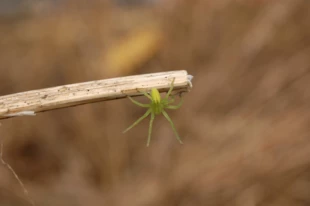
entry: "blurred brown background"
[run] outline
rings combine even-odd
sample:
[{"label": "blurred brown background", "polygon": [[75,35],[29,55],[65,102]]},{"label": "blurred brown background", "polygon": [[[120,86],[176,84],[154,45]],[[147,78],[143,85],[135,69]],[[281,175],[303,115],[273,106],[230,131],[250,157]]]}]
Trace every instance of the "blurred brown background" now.
[{"label": "blurred brown background", "polygon": [[[178,110],[169,112],[185,145],[179,145],[168,122],[162,117],[156,118],[150,148],[145,147],[149,121],[145,120],[125,135],[121,132],[146,111],[126,99],[92,104],[42,113],[34,117],[21,117],[1,121],[0,137],[4,145],[3,158],[14,168],[37,206],[82,206],[86,205],[167,206],[233,205],[240,206],[269,205],[310,205],[310,65],[310,0],[283,0],[279,1],[255,0],[177,0],[59,1],[43,1],[1,0],[0,5],[0,95],[106,78],[171,70],[186,70],[194,76],[192,91],[184,96],[185,104]],[[30,205],[20,186],[10,171],[0,163],[0,206]]]}]

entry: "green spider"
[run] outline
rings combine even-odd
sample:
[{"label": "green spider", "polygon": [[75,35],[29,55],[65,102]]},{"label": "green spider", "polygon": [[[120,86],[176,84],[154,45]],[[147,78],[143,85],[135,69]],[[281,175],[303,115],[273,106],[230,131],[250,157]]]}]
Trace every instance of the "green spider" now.
[{"label": "green spider", "polygon": [[173,86],[175,78],[172,81],[171,86],[168,92],[165,97],[165,98],[161,99],[159,92],[156,88],[152,88],[150,94],[146,93],[147,92],[142,92],[145,96],[151,100],[150,104],[143,104],[139,102],[136,101],[129,96],[128,97],[133,103],[141,107],[148,108],[149,108],[143,116],[142,116],[135,122],[122,133],[126,132],[135,126],[148,116],[150,114],[151,114],[151,118],[149,126],[148,136],[147,143],[147,147],[149,146],[151,138],[152,126],[156,115],[158,115],[162,113],[167,120],[168,120],[171,125],[174,132],[178,141],[182,144],[183,144],[179,136],[171,119],[168,115],[164,109],[176,109],[180,108],[183,102],[183,101],[182,97],[180,103],[177,105],[169,105],[174,102],[174,98],[170,99],[169,98],[170,95],[173,89]]}]

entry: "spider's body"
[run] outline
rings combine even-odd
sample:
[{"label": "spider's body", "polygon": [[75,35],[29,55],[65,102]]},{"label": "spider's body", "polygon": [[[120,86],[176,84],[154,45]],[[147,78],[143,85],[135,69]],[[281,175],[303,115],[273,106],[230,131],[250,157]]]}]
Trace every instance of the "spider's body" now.
[{"label": "spider's body", "polygon": [[155,88],[154,87],[151,91],[151,95],[152,99],[150,105],[152,109],[156,115],[161,114],[163,110],[166,105],[166,101],[162,100],[161,101],[161,97],[158,90]]},{"label": "spider's body", "polygon": [[141,107],[149,108],[146,113],[135,122],[128,128],[124,131],[124,133],[126,132],[136,125],[140,122],[150,114],[151,114],[151,118],[149,128],[147,145],[148,147],[150,142],[151,136],[152,126],[156,115],[158,115],[162,113],[165,117],[170,123],[175,134],[178,140],[181,144],[183,144],[179,136],[176,131],[176,130],[172,121],[166,112],[165,109],[178,109],[182,104],[182,99],[181,101],[178,105],[174,106],[175,105],[169,105],[169,104],[174,102],[174,98],[169,100],[169,97],[172,91],[173,87],[174,79],[173,80],[171,86],[165,98],[162,99],[160,95],[158,90],[156,88],[152,88],[150,94],[143,92],[144,95],[151,100],[150,104],[143,104],[138,102],[134,100],[130,97],[129,98],[133,103]]}]

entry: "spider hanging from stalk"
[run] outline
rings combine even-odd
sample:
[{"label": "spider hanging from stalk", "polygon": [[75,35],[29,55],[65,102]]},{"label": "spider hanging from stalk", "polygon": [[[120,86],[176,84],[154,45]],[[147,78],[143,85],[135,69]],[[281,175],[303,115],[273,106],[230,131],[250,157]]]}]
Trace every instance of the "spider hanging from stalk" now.
[{"label": "spider hanging from stalk", "polygon": [[178,141],[182,144],[183,144],[179,136],[171,119],[165,110],[166,109],[175,109],[173,110],[180,108],[183,102],[182,96],[180,103],[177,105],[169,105],[174,102],[174,98],[170,99],[169,98],[170,95],[173,89],[173,86],[175,78],[172,81],[169,91],[163,99],[161,99],[159,92],[156,88],[152,88],[150,94],[149,94],[145,92],[141,92],[152,101],[148,104],[143,104],[133,99],[129,96],[128,97],[133,103],[141,107],[148,108],[149,108],[143,116],[142,116],[123,132],[124,133],[126,132],[135,126],[139,123],[149,115],[151,114],[151,117],[149,127],[147,143],[147,146],[149,146],[151,138],[152,126],[156,115],[163,114],[165,118],[169,121]]}]

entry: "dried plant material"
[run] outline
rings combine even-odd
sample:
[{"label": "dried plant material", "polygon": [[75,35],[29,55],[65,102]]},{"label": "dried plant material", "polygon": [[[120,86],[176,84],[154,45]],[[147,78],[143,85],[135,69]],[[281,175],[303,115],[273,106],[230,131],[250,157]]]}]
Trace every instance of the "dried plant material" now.
[{"label": "dried plant material", "polygon": [[0,160],[3,165],[12,173],[14,177],[18,182],[20,186],[23,190],[24,193],[26,197],[31,204],[31,205],[35,206],[35,204],[31,197],[30,197],[29,193],[27,189],[23,183],[22,181],[14,170],[10,165],[10,164],[6,162],[3,158],[3,142],[0,142]]},{"label": "dried plant material", "polygon": [[[226,0],[221,1],[201,0],[165,0],[155,9],[150,6],[135,8],[125,6],[117,9],[92,7],[89,2],[83,4],[87,9],[64,8],[42,17],[42,27],[34,20],[28,20],[33,25],[38,25],[35,30],[23,23],[26,19],[22,18],[16,22],[5,22],[1,35],[2,45],[0,58],[3,71],[0,77],[2,95],[26,90],[30,88],[45,88],[40,85],[62,85],[68,82],[80,82],[106,75],[123,76],[108,70],[106,58],[109,50],[129,43],[131,38],[138,43],[131,48],[139,47],[142,41],[130,35],[124,38],[128,31],[138,32],[139,28],[155,16],[163,27],[161,31],[165,41],[154,54],[156,58],[148,57],[136,64],[126,52],[115,52],[115,67],[129,61],[122,71],[133,73],[137,67],[140,73],[155,71],[159,69],[185,69],[195,76],[195,89],[186,95],[190,101],[185,101],[181,112],[171,112],[171,117],[185,143],[181,148],[175,141],[173,132],[164,118],[158,118],[153,127],[151,147],[145,149],[144,144],[149,124],[145,121],[125,136],[120,132],[145,113],[127,101],[114,101],[51,112],[32,118],[17,118],[6,120],[5,136],[10,136],[10,142],[5,146],[16,171],[31,189],[31,194],[36,201],[58,206],[81,205],[99,206],[104,205],[130,206],[159,205],[163,206],[246,205],[309,205],[310,131],[310,97],[309,38],[310,0],[263,1],[259,0],[244,1]],[[37,146],[38,152],[25,156],[25,144],[39,141],[48,142]],[[125,96],[137,92],[134,87],[124,91]],[[30,42],[21,37],[29,32],[33,34]],[[68,170],[72,161],[73,156],[77,166]],[[148,103],[143,97],[135,97],[141,103]],[[67,88],[60,88],[61,93],[71,93]],[[47,17],[53,19],[53,25],[43,19]],[[4,180],[2,188],[11,188]],[[13,193],[19,192],[19,187],[15,187]],[[27,167],[26,163],[32,163],[33,167]],[[35,111],[30,108],[20,111]],[[70,0],[74,6],[77,0]],[[54,161],[58,163],[54,171]],[[149,12],[146,16],[141,10]]]},{"label": "dried plant material", "polygon": [[38,90],[29,91],[21,93],[13,94],[0,97],[0,119],[19,116],[32,115],[39,112],[89,103],[101,101],[112,100],[123,98],[129,95],[133,96],[142,95],[138,90],[149,90],[152,88],[156,88],[162,92],[170,89],[170,79],[175,78],[175,88],[181,92],[188,91],[191,86],[191,82],[186,71],[173,71],[169,72],[163,72],[115,78],[67,85]]}]

